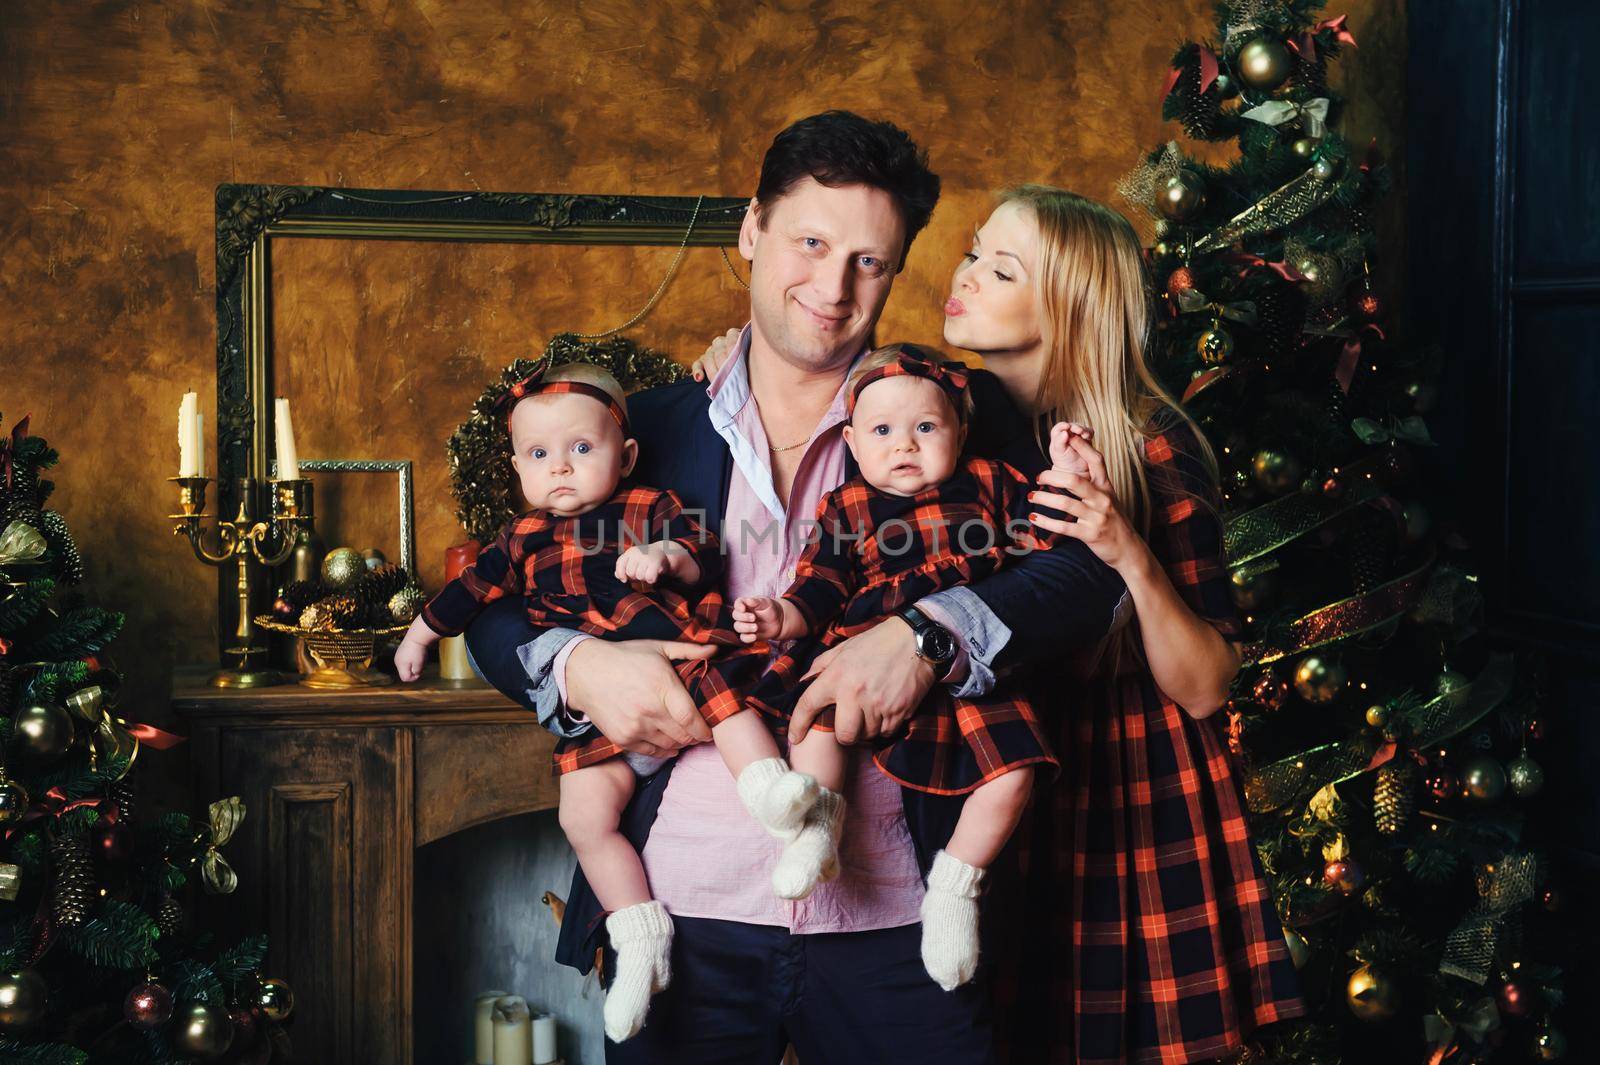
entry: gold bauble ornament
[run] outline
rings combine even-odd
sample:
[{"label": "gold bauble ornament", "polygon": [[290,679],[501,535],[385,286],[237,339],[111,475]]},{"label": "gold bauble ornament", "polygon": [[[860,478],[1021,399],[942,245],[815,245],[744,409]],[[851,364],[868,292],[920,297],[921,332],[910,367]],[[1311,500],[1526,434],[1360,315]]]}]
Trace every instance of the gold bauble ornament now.
[{"label": "gold bauble ornament", "polygon": [[1158,191],[1156,205],[1161,214],[1171,221],[1182,222],[1194,216],[1205,203],[1205,184],[1202,178],[1192,171],[1181,170],[1167,179]]},{"label": "gold bauble ornament", "polygon": [[1297,157],[1309,159],[1315,151],[1318,143],[1314,138],[1302,137],[1293,142],[1292,149]]},{"label": "gold bauble ornament", "polygon": [[1536,761],[1524,753],[1507,764],[1506,773],[1510,788],[1513,794],[1519,798],[1531,798],[1542,789],[1544,782],[1544,771]]},{"label": "gold bauble ornament", "polygon": [[1307,655],[1300,663],[1296,670],[1293,683],[1297,693],[1308,702],[1318,705],[1325,705],[1337,699],[1347,684],[1348,676],[1344,666],[1338,660],[1319,655]]},{"label": "gold bauble ornament", "polygon": [[233,1037],[233,1024],[225,1009],[201,1001],[192,1001],[179,1007],[174,1011],[169,1032],[173,1045],[181,1055],[213,1060],[227,1052]]},{"label": "gold bauble ornament", "polygon": [[419,589],[413,586],[409,586],[398,591],[388,600],[387,607],[394,622],[398,624],[408,624],[414,620],[427,599],[426,595]]},{"label": "gold bauble ornament", "polygon": [[1333,180],[1338,175],[1340,167],[1337,161],[1324,156],[1316,160],[1312,167],[1312,172],[1315,179],[1325,183]]},{"label": "gold bauble ornament", "polygon": [[1246,43],[1240,50],[1234,62],[1235,69],[1245,84],[1259,91],[1268,91],[1276,88],[1288,79],[1292,70],[1293,58],[1283,42],[1271,37],[1259,36]]},{"label": "gold bauble ornament", "polygon": [[48,1006],[48,984],[35,969],[25,968],[7,973],[0,977],[0,1028],[13,1031],[23,1030],[36,1024],[45,1017]]},{"label": "gold bauble ornament", "polygon": [[1347,1000],[1351,1013],[1360,1020],[1367,1022],[1376,1022],[1390,1019],[1398,1012],[1401,996],[1399,987],[1391,978],[1364,965],[1352,974],[1347,985]]},{"label": "gold bauble ornament", "polygon": [[45,764],[60,758],[71,748],[75,735],[72,717],[64,708],[48,705],[23,706],[15,715],[13,730],[15,744],[30,757]]},{"label": "gold bauble ornament", "polygon": [[1235,345],[1233,337],[1221,326],[1220,322],[1213,322],[1211,326],[1199,335],[1196,344],[1196,350],[1202,361],[1209,366],[1219,365],[1227,361],[1234,351]]},{"label": "gold bauble ornament", "polygon": [[1301,257],[1293,266],[1302,276],[1301,289],[1315,306],[1325,306],[1331,302],[1342,292],[1345,282],[1343,271],[1337,260],[1331,256],[1320,254],[1310,254]]},{"label": "gold bauble ornament", "polygon": [[1391,712],[1386,704],[1374,704],[1365,711],[1365,720],[1370,727],[1381,730],[1387,725]]},{"label": "gold bauble ornament", "polygon": [[1291,455],[1268,447],[1257,452],[1252,458],[1252,473],[1257,484],[1270,493],[1279,494],[1286,492],[1299,485],[1304,472],[1299,461]]},{"label": "gold bauble ornament", "polygon": [[367,569],[366,563],[361,554],[352,548],[342,547],[329,552],[322,564],[322,581],[329,589],[340,590],[350,587]]},{"label": "gold bauble ornament", "polygon": [[0,768],[0,825],[8,824],[21,818],[28,808],[31,798],[24,787],[6,776],[3,768]]},{"label": "gold bauble ornament", "polygon": [[1229,575],[1229,592],[1235,604],[1239,609],[1248,611],[1259,610],[1276,594],[1277,582],[1275,573],[1270,570],[1258,570],[1245,566],[1232,568]]},{"label": "gold bauble ornament", "polygon": [[1567,1049],[1567,1041],[1564,1035],[1558,1029],[1546,1027],[1537,1034],[1534,1041],[1534,1048],[1539,1060],[1544,1061],[1555,1061],[1560,1060],[1565,1056]]},{"label": "gold bauble ornament", "polygon": [[1503,797],[1508,785],[1506,772],[1499,762],[1491,756],[1481,755],[1470,760],[1462,767],[1460,776],[1463,790],[1466,796],[1478,803],[1487,804],[1497,801]]},{"label": "gold bauble ornament", "polygon": [[263,979],[255,996],[254,1005],[268,1020],[280,1023],[287,1019],[293,1011],[295,1002],[293,990],[284,980],[276,978]]},{"label": "gold bauble ornament", "polygon": [[1174,243],[1164,239],[1155,242],[1152,248],[1153,257],[1158,260],[1163,260],[1173,258],[1177,253],[1177,248]]},{"label": "gold bauble ornament", "polygon": [[1237,96],[1240,89],[1231,76],[1221,72],[1215,79],[1214,84],[1220,99],[1227,100]]}]

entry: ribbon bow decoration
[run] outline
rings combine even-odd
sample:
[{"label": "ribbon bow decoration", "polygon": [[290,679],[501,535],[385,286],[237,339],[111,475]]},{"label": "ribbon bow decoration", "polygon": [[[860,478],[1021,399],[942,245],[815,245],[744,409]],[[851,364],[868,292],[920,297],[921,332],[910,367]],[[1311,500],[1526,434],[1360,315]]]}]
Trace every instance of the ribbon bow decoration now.
[{"label": "ribbon bow decoration", "polygon": [[626,438],[630,434],[628,418],[623,408],[613,396],[604,389],[583,381],[569,380],[545,381],[545,375],[554,367],[548,355],[541,359],[527,375],[513,384],[494,404],[493,411],[497,417],[508,418],[512,410],[521,399],[537,394],[580,394],[594,399],[604,404]]},{"label": "ribbon bow decoration", "polygon": [[17,448],[29,435],[30,414],[25,416],[15,424],[9,438],[0,439],[0,477],[3,477],[6,490],[11,490],[14,482],[14,459]]},{"label": "ribbon bow decoration", "polygon": [[531,371],[520,380],[512,384],[508,390],[495,402],[495,413],[502,415],[508,415],[517,402],[536,391],[543,380],[544,376],[552,366],[548,356],[540,359]]},{"label": "ribbon bow decoration", "polygon": [[1532,854],[1507,853],[1498,862],[1479,870],[1477,877],[1479,902],[1447,937],[1439,967],[1440,972],[1467,980],[1481,986],[1487,981],[1500,929],[1512,912],[1533,897],[1537,878],[1537,860]]},{"label": "ribbon bow decoration", "polygon": [[1319,139],[1325,132],[1330,103],[1329,98],[1319,97],[1307,101],[1303,104],[1285,100],[1269,100],[1244,112],[1241,117],[1275,127],[1294,119],[1299,119],[1306,136]]},{"label": "ribbon bow decoration", "polygon": [[898,350],[894,361],[875,368],[859,376],[851,387],[847,400],[847,416],[853,413],[859,395],[871,383],[893,376],[917,376],[934,382],[948,395],[960,418],[963,411],[962,397],[968,387],[970,371],[966,365],[958,361],[938,360],[914,345],[903,345]]},{"label": "ribbon bow decoration", "polygon": [[43,556],[48,546],[42,534],[36,529],[20,520],[13,520],[0,534],[0,568],[12,563],[33,561]]},{"label": "ribbon bow decoration", "polygon": [[228,842],[245,817],[246,808],[239,796],[234,796],[212,802],[208,808],[210,841],[201,861],[203,885],[209,894],[230,894],[237,888],[238,876],[221,854],[219,848]]},{"label": "ribbon bow decoration", "polygon": [[1347,27],[1348,15],[1341,15],[1335,18],[1323,20],[1298,37],[1289,37],[1286,41],[1287,45],[1306,61],[1313,63],[1317,61],[1318,55],[1315,39],[1323,30],[1332,30],[1336,42],[1355,48],[1357,44],[1353,34]]},{"label": "ribbon bow decoration", "polygon": [[184,741],[182,737],[143,723],[132,725],[113,715],[106,703],[104,690],[98,685],[92,685],[74,693],[66,698],[67,708],[76,716],[93,727],[89,745],[90,764],[92,769],[115,766],[121,767],[114,779],[121,780],[131,769],[142,742],[158,750],[168,749]]}]

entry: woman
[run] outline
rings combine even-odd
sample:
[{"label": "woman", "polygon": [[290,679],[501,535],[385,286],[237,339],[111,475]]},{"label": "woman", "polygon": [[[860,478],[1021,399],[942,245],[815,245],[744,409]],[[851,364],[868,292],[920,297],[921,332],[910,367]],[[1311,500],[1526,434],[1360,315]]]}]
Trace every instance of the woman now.
[{"label": "woman", "polygon": [[[1282,932],[1247,836],[1235,765],[1212,718],[1239,666],[1237,623],[1227,591],[1214,460],[1198,431],[1156,382],[1146,362],[1151,313],[1138,239],[1124,218],[1103,206],[1062,190],[1026,185],[1004,195],[954,274],[943,333],[948,344],[977,354],[1017,408],[1032,415],[1031,463],[1019,462],[1030,440],[989,450],[1039,479],[1034,501],[1074,520],[1036,516],[1038,526],[1081,540],[1126,581],[1138,621],[1107,638],[1083,682],[1037,677],[1063,770],[1058,786],[1037,800],[1018,836],[1017,872],[1024,905],[991,908],[1017,917],[993,944],[1001,1061],[1100,1063],[1206,1061],[1230,1054],[1257,1026],[1305,1012]],[[1072,443],[1089,470],[1085,477],[1043,469],[1048,428],[1062,421],[1093,428],[1092,446],[1081,434]],[[695,368],[714,371],[720,341]]]}]

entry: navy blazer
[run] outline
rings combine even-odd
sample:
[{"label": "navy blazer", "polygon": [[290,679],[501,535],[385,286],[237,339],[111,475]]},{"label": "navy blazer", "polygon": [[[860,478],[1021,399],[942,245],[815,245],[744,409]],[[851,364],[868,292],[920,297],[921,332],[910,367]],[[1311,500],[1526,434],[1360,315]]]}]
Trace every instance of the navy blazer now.
[{"label": "navy blazer", "polygon": [[[1056,550],[1025,556],[971,588],[1013,633],[994,665],[1027,664],[1059,657],[1060,649],[1087,645],[1105,634],[1126,586],[1080,542],[1067,540]],[[641,453],[633,476],[639,483],[673,490],[720,538],[733,466],[731,451],[708,417],[710,401],[705,383],[687,379],[629,396],[629,420]],[[995,375],[979,369],[970,375],[975,415],[967,446],[971,453],[1007,462],[1031,479],[1049,464],[1037,445],[1032,424],[1014,408]],[[473,659],[490,683],[513,699],[523,701],[527,677],[517,649],[539,636],[515,598],[492,603],[465,633]],[[601,942],[602,910],[580,867],[575,870],[555,959],[587,973]],[[951,838],[963,797],[942,797],[902,788],[907,825],[924,875],[934,855]],[[668,761],[658,772],[640,782],[621,820],[620,831],[642,851],[675,761]],[[844,476],[856,476],[858,468],[847,450]]]}]

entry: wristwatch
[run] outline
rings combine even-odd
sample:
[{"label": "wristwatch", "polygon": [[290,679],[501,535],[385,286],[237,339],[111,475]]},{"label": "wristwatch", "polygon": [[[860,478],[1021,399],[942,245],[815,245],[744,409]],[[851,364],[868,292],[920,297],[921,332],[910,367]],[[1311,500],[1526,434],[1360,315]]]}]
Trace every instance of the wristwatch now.
[{"label": "wristwatch", "polygon": [[952,635],[944,627],[933,620],[915,606],[909,606],[900,611],[898,616],[912,628],[915,640],[915,654],[934,667],[937,680],[943,680],[956,658],[957,646]]}]

